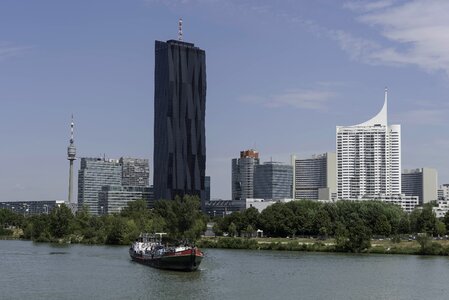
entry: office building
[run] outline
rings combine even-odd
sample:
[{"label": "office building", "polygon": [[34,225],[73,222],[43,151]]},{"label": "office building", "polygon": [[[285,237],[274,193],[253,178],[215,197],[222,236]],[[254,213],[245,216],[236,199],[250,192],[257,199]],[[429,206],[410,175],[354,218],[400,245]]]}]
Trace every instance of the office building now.
[{"label": "office building", "polygon": [[408,196],[418,196],[420,205],[427,203],[431,201],[438,200],[438,194],[437,173],[436,169],[430,168],[420,168],[418,169],[409,170],[405,170],[402,174],[402,193]]},{"label": "office building", "polygon": [[301,199],[310,200],[335,200],[336,196],[336,153],[323,153],[325,154],[313,155],[311,158],[299,159],[292,155],[292,165],[294,166],[293,173],[293,198],[297,200]]},{"label": "office building", "polygon": [[255,165],[254,180],[254,198],[269,199],[273,200],[288,199],[292,199],[292,196],[293,166],[278,162],[266,162],[262,164]]},{"label": "office building", "polygon": [[240,158],[232,159],[232,200],[243,200],[249,198],[254,198],[254,176],[255,166],[259,164],[259,152],[253,149],[249,149],[240,152]]},{"label": "office building", "polygon": [[177,196],[182,196],[186,194],[199,196],[203,205],[205,200],[206,135],[205,135],[206,87],[206,60],[205,51],[190,43],[183,42],[181,36],[179,40],[170,40],[166,42],[155,41],[155,70],[154,93],[154,194],[156,199],[173,199]]},{"label": "office building", "polygon": [[114,185],[121,185],[122,181],[122,169],[118,160],[109,160],[102,158],[81,158],[80,169],[78,173],[78,203],[81,208],[84,204],[88,209],[89,213],[96,215],[98,212],[98,194],[101,190],[103,186]]},{"label": "office building", "polygon": [[119,161],[122,168],[122,186],[149,187],[149,179],[150,175],[149,166],[149,159],[133,158],[125,158],[121,157]]},{"label": "office building", "polygon": [[380,112],[373,118],[363,123],[352,126],[337,126],[336,130],[337,162],[337,195],[338,199],[348,199],[353,200],[376,197],[383,195],[387,197],[401,194],[401,129],[400,125],[387,125],[387,92],[385,89],[385,98],[383,106]]},{"label": "office building", "polygon": [[101,190],[98,194],[98,214],[102,215],[105,214],[120,213],[127,205],[129,201],[144,200],[147,204],[147,206],[150,206],[152,195],[151,187],[135,186],[106,185],[108,186],[103,186]]}]

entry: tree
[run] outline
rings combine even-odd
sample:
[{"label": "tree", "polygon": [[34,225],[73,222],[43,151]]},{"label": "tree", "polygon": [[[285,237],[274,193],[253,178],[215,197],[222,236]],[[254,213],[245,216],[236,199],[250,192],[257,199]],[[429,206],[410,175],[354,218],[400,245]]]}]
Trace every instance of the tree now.
[{"label": "tree", "polygon": [[364,223],[357,213],[352,213],[347,219],[347,225],[345,225],[340,223],[337,227],[336,232],[336,243],[337,247],[343,250],[352,252],[357,253],[362,251],[371,247],[371,231]]},{"label": "tree", "polygon": [[237,232],[237,228],[235,224],[233,223],[231,223],[228,228],[228,232],[231,237],[234,237],[235,236]]},{"label": "tree", "polygon": [[155,209],[156,214],[157,214],[165,220],[169,234],[172,238],[179,239],[187,238],[194,240],[200,237],[206,228],[206,219],[200,210],[200,202],[199,197],[186,195],[182,198],[178,197],[174,200],[160,200],[156,202]]},{"label": "tree", "polygon": [[418,232],[424,232],[430,234],[436,234],[436,225],[437,219],[434,212],[433,213],[432,205],[430,204],[425,204],[421,212],[418,216],[417,221],[417,226]]},{"label": "tree", "polygon": [[251,238],[255,230],[253,226],[252,225],[248,225],[245,231],[246,236],[247,238]]},{"label": "tree", "polygon": [[52,236],[57,238],[61,238],[70,233],[71,225],[74,217],[70,209],[65,204],[61,204],[59,207],[55,207],[52,211],[50,215],[50,232]]}]

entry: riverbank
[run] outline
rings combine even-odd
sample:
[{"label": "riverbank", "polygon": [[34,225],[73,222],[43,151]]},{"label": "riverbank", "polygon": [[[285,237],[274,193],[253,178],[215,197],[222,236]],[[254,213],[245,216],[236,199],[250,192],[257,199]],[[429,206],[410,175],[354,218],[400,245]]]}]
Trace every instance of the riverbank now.
[{"label": "riverbank", "polygon": [[[323,252],[340,252],[347,253],[348,251],[338,247],[334,239],[326,239],[322,240],[307,238],[288,239],[286,238],[259,238],[217,237],[213,238],[207,237],[203,237],[197,243],[198,247],[205,248],[234,249],[267,250],[292,251]],[[360,253],[391,254],[433,255],[445,256],[449,256],[449,240],[433,240],[431,238],[420,242],[416,240],[406,240],[394,241],[390,239],[372,239],[370,248],[365,249]]]}]

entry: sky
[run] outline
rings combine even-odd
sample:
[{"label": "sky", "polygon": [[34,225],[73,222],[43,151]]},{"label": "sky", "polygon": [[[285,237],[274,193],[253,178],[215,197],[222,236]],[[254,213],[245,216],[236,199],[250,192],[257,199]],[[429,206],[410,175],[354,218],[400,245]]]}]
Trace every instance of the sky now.
[{"label": "sky", "polygon": [[[256,148],[260,153],[261,161],[290,161],[291,154],[303,157],[335,150],[335,126],[358,124],[374,116],[383,106],[384,87],[388,87],[389,123],[402,125],[402,169],[429,167],[438,169],[440,184],[449,183],[449,17],[449,0],[398,1],[266,0],[87,0],[71,1],[49,0],[1,0],[0,8],[0,201],[67,200],[69,164],[66,157],[72,112],[75,119],[75,142],[78,157],[138,157],[150,159],[151,171],[153,155],[154,40],[177,39],[178,19],[182,16],[184,41],[191,42],[206,51],[207,82],[206,121],[207,174],[211,176],[211,198],[231,199],[231,159],[237,157],[242,149]],[[77,159],[75,172],[80,168]]]}]

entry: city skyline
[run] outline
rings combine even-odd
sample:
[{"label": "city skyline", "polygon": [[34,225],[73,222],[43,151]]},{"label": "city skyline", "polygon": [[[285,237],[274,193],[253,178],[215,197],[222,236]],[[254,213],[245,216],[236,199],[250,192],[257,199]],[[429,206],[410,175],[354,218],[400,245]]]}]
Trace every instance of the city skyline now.
[{"label": "city skyline", "polygon": [[271,157],[277,161],[289,162],[291,153],[303,158],[315,153],[335,152],[335,126],[353,124],[367,119],[382,106],[383,90],[386,85],[389,90],[390,124],[402,124],[402,169],[429,167],[438,169],[439,184],[449,182],[449,164],[444,154],[449,149],[448,124],[445,120],[449,105],[445,103],[449,88],[447,41],[443,36],[449,25],[444,13],[449,7],[446,1],[410,2],[388,1],[350,1],[339,3],[282,2],[275,6],[268,1],[176,1],[139,0],[126,2],[93,1],[87,10],[84,3],[24,2],[5,1],[0,4],[0,49],[0,100],[3,105],[0,115],[0,154],[5,160],[0,177],[0,201],[67,199],[67,126],[71,113],[75,115],[77,130],[76,142],[78,157],[106,154],[111,157],[127,156],[153,159],[153,122],[154,40],[176,39],[178,18],[182,15],[184,22],[184,40],[199,45],[208,52],[207,159],[206,174],[212,177],[212,198],[231,199],[231,160],[241,149],[256,148],[265,162]]}]

